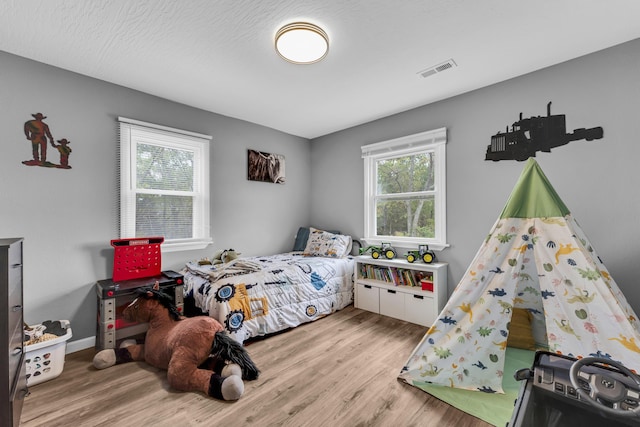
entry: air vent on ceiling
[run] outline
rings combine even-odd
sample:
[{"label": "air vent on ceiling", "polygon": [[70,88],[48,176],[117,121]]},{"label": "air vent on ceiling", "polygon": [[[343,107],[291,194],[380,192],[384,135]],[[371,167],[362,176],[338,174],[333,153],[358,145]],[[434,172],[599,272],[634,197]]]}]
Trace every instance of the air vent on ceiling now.
[{"label": "air vent on ceiling", "polygon": [[435,66],[430,67],[417,73],[418,74],[425,78],[452,68],[456,66],[456,62],[452,59],[448,60]]}]

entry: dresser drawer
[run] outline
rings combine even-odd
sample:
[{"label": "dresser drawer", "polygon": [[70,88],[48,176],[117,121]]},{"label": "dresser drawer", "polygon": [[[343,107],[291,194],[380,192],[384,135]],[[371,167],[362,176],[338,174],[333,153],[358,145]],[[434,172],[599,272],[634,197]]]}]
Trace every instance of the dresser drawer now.
[{"label": "dresser drawer", "polygon": [[20,422],[20,417],[25,397],[29,394],[27,386],[26,373],[26,368],[24,358],[21,358],[19,366],[20,366],[16,380],[12,382],[13,386],[10,395],[9,403],[12,412],[13,426],[19,426]]},{"label": "dresser drawer", "polygon": [[8,295],[7,316],[7,326],[8,333],[10,336],[12,332],[18,325],[22,327],[23,323],[23,301],[22,290],[20,286],[10,290],[10,294]]},{"label": "dresser drawer", "polygon": [[12,335],[9,337],[8,356],[8,372],[9,384],[13,384],[17,375],[20,373],[21,365],[24,358],[23,335],[22,323],[12,331]]},{"label": "dresser drawer", "polygon": [[9,274],[7,286],[8,294],[10,298],[9,303],[12,303],[12,295],[21,295],[22,285],[22,264],[15,264],[9,268]]},{"label": "dresser drawer", "polygon": [[12,246],[8,257],[9,259],[7,274],[7,284],[8,306],[10,308],[17,305],[22,306],[22,279],[23,269],[21,257],[22,253],[20,244]]}]

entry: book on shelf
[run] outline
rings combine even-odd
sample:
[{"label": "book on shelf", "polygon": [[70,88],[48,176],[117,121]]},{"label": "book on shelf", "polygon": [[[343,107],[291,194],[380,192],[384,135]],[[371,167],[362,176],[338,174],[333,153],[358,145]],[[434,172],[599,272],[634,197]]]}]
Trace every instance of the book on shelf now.
[{"label": "book on shelf", "polygon": [[392,284],[396,286],[421,287],[425,290],[433,290],[433,272],[387,266],[382,266],[371,264],[360,264],[360,278],[376,280]]}]

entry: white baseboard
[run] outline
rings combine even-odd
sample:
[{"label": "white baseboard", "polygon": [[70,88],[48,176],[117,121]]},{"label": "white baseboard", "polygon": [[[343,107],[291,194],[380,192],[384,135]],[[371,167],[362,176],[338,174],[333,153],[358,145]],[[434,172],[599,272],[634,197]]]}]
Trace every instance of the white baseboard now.
[{"label": "white baseboard", "polygon": [[93,347],[95,347],[96,337],[95,336],[77,340],[68,342],[66,348],[66,354],[72,353]]}]

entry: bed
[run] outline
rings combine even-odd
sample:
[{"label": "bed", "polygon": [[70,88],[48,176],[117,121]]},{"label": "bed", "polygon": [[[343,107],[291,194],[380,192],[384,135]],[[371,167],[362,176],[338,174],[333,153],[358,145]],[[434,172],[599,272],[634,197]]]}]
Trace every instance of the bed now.
[{"label": "bed", "polygon": [[188,262],[183,270],[184,282],[185,307],[194,306],[197,310],[218,320],[232,337],[241,343],[251,338],[267,335],[313,321],[344,308],[353,302],[353,280],[354,258],[350,255],[353,239],[338,232],[325,231],[309,227],[300,227],[292,251],[268,256],[244,257],[218,265],[202,265],[200,260]]}]

